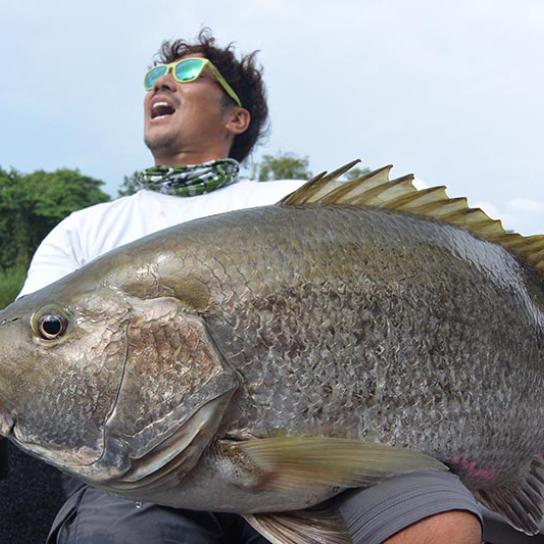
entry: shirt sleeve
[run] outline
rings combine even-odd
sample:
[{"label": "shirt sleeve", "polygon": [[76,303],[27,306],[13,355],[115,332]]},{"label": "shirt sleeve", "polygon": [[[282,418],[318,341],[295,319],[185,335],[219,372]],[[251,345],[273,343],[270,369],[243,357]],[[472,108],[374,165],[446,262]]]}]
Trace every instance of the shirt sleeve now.
[{"label": "shirt sleeve", "polygon": [[79,268],[82,264],[79,258],[81,251],[78,234],[73,215],[70,215],[56,226],[43,240],[34,254],[29,267],[24,285],[18,297],[31,293],[44,287]]},{"label": "shirt sleeve", "polygon": [[467,511],[475,515],[483,526],[483,519],[481,509],[472,494],[453,473],[436,471],[422,471],[393,477],[369,488],[345,492],[335,499],[335,504],[344,518],[351,534],[354,544],[380,544],[398,532],[419,521],[430,516],[453,510]]}]

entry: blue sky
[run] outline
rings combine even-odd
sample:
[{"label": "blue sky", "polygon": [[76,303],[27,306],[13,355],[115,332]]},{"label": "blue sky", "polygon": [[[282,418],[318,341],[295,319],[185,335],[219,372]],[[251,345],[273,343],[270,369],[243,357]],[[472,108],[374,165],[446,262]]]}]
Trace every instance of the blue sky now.
[{"label": "blue sky", "polygon": [[0,88],[0,165],[25,171],[73,167],[107,182],[106,189],[114,195],[124,175],[152,164],[142,139],[142,76],[163,39],[194,37],[202,25],[210,26],[221,44],[234,40],[242,53],[259,48],[270,100],[271,135],[254,157],[282,150],[309,156],[312,170],[332,169],[358,156],[371,168],[393,163],[396,176],[413,172],[428,185],[446,185],[451,196],[468,196],[470,203],[503,220],[506,227],[528,234],[544,232],[544,166],[542,161],[544,74],[542,59],[542,35],[544,28],[544,4],[539,0],[461,0],[451,1],[415,0],[301,1],[274,0],[200,1],[152,0],[76,2],[72,0],[21,0],[0,6],[2,84]]}]

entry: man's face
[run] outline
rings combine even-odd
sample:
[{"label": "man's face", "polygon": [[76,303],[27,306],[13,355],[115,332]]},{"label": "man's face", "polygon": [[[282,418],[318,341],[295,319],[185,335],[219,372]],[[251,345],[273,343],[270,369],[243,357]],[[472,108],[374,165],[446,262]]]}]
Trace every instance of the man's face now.
[{"label": "man's face", "polygon": [[[144,101],[144,141],[158,162],[163,158],[176,156],[182,153],[192,155],[204,152],[217,141],[228,137],[225,127],[227,116],[227,110],[225,106],[224,91],[207,68],[196,81],[188,83],[180,83],[175,80],[170,72],[158,80],[152,90],[147,92]],[[198,54],[190,54],[191,57],[202,56]]]}]

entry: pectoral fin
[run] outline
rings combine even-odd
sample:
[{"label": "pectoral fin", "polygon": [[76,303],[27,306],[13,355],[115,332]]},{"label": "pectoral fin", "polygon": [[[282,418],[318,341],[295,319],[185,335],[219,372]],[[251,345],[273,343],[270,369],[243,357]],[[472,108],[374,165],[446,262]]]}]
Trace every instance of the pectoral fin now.
[{"label": "pectoral fin", "polygon": [[231,453],[247,457],[263,476],[261,483],[263,487],[288,491],[294,488],[317,486],[325,486],[346,488],[367,486],[388,477],[396,474],[428,469],[447,470],[446,466],[430,457],[414,451],[377,444],[338,438],[304,438],[283,437],[250,440],[231,444],[227,448]]},{"label": "pectoral fin", "polygon": [[344,521],[339,513],[331,509],[320,509],[266,514],[247,514],[243,516],[252,527],[266,538],[273,544],[351,544],[352,540]]}]

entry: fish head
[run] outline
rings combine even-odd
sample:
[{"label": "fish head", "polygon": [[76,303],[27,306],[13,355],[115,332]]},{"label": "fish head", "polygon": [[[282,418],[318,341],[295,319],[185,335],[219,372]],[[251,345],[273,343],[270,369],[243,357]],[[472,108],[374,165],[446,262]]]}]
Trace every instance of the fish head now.
[{"label": "fish head", "polygon": [[173,297],[161,296],[145,299],[107,282],[90,283],[85,280],[85,270],[81,269],[83,276],[69,277],[13,303],[0,313],[0,432],[24,450],[91,484],[107,488],[119,493],[145,499],[140,490],[152,480],[159,479],[176,469],[176,478],[192,469],[216,432],[231,398],[241,381],[226,364],[207,333],[205,322],[181,301]]},{"label": "fish head", "polygon": [[105,445],[105,425],[113,409],[122,379],[127,349],[126,331],[131,309],[124,299],[110,289],[74,289],[62,282],[21,298],[0,312],[0,432],[27,452],[38,456],[60,468],[77,471],[77,467],[94,464],[103,454]]}]

